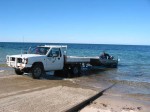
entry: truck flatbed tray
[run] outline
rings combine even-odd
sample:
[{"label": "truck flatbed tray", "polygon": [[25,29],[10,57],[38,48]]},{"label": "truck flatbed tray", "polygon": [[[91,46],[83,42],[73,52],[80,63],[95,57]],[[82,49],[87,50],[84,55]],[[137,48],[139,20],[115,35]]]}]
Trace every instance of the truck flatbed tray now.
[{"label": "truck flatbed tray", "polygon": [[87,57],[73,56],[67,56],[66,59],[66,63],[90,63],[90,60],[93,59],[98,59],[98,57]]}]

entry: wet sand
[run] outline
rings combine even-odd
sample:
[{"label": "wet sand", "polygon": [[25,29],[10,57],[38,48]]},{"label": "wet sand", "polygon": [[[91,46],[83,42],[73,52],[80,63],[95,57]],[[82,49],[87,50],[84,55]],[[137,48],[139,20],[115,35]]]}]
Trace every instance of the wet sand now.
[{"label": "wet sand", "polygon": [[[12,69],[2,68],[1,66],[0,73],[0,111],[3,112],[16,112],[14,111],[21,112],[59,112],[64,111],[78,104],[96,94],[100,91],[107,87],[106,86],[110,86],[112,84],[106,84],[108,82],[100,82],[105,84],[105,87],[102,83],[101,87],[97,88],[92,88],[89,86],[80,84],[78,79],[82,78],[83,77],[68,79],[60,78],[58,77],[48,76],[39,80],[32,79],[30,76],[25,75],[19,76],[20,75],[15,75]],[[117,92],[116,93],[112,92],[111,91],[112,87],[110,90],[106,91],[103,95],[81,110],[80,112],[149,112],[148,108],[150,104],[150,100],[146,100],[136,99],[130,96],[131,97],[129,97]]]}]

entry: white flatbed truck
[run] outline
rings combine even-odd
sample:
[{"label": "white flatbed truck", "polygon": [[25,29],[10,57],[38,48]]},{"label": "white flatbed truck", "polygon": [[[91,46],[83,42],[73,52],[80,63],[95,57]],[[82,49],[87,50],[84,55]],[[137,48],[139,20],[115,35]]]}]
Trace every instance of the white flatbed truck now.
[{"label": "white flatbed truck", "polygon": [[[15,69],[15,73],[19,75],[21,75],[24,73],[31,73],[33,78],[37,79],[41,77],[44,73],[49,71],[53,71],[56,73],[54,73],[55,75],[59,74],[63,74],[66,77],[76,77],[80,75],[82,65],[90,64],[94,65],[95,62],[99,61],[99,57],[83,57],[71,56],[67,56],[67,46],[55,45],[46,45],[44,46],[38,46],[32,50],[28,50],[30,51],[26,54],[12,55],[7,55],[6,58],[7,62],[6,62],[9,67],[13,67]],[[93,60],[95,61],[92,61]]]}]

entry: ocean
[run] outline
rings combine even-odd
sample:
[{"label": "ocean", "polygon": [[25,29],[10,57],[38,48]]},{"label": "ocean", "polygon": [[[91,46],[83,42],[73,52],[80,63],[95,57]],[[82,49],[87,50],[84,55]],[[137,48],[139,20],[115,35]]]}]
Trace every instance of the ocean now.
[{"label": "ocean", "polygon": [[[39,45],[47,45],[51,44],[56,45],[66,45],[68,46],[68,50],[67,54],[69,55],[82,56],[98,56],[104,51],[110,54],[111,55],[116,57],[120,59],[119,63],[118,68],[108,69],[102,70],[95,72],[94,71],[92,75],[85,76],[80,78],[81,82],[89,83],[90,86],[100,86],[97,84],[101,81],[99,80],[104,80],[110,82],[118,83],[120,84],[118,88],[122,88],[122,91],[128,94],[135,94],[142,95],[142,94],[146,95],[150,95],[150,46],[138,45],[114,45],[94,44],[67,44],[61,43],[63,44],[45,43],[25,43],[5,42],[0,42],[0,64],[5,64],[6,62],[6,55],[20,54],[22,52],[27,51],[29,47],[35,47]],[[123,88],[126,87],[126,89]]]}]

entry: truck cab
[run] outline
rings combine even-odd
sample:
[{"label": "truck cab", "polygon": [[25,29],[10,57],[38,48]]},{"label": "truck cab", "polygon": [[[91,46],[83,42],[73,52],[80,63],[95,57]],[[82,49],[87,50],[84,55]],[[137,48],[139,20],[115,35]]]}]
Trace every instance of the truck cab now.
[{"label": "truck cab", "polygon": [[66,54],[66,52],[67,46],[50,45],[47,45],[43,46],[38,46],[32,50],[30,49],[27,54],[9,55],[6,56],[7,61],[7,65],[14,68],[16,74],[21,75],[25,72],[30,73],[32,73],[32,77],[35,78],[39,78],[42,74],[43,72],[57,70],[62,70],[64,66],[64,57]]}]

